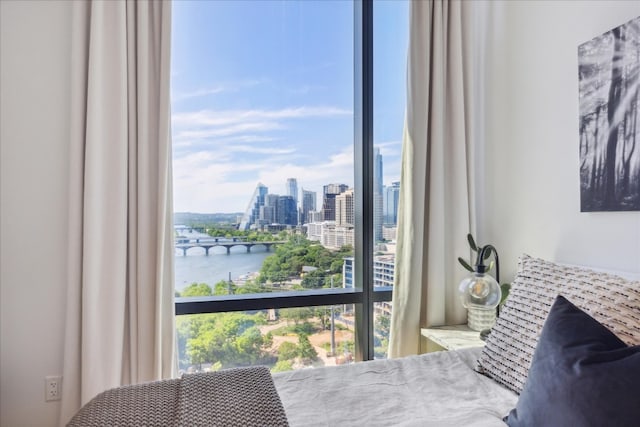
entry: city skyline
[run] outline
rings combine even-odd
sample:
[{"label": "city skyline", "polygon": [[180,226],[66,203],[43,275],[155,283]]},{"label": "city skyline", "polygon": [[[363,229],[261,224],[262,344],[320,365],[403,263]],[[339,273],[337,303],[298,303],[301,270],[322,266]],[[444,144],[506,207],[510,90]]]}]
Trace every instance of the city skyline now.
[{"label": "city skyline", "polygon": [[[342,182],[353,188],[354,177],[353,132],[354,115],[353,94],[353,8],[351,2],[264,2],[196,2],[175,2],[173,13],[171,85],[172,109],[174,212],[231,213],[245,212],[248,199],[258,182],[268,183],[273,193],[288,195],[287,179],[295,177],[297,187],[320,194],[325,183]],[[385,159],[384,185],[399,180],[401,143],[405,104],[406,49],[408,37],[408,2],[378,2],[374,9],[374,38],[381,40],[374,47],[374,105],[374,142]],[[301,195],[296,189],[299,204]]]},{"label": "city skyline", "polygon": [[[324,229],[345,233],[345,241],[351,241],[353,228],[355,224],[354,188],[342,183],[331,183],[323,186],[322,203],[318,209],[316,202],[316,193],[301,187],[298,193],[297,178],[286,178],[287,195],[281,195],[270,192],[268,187],[261,182],[258,183],[241,218],[238,229],[246,231],[253,229],[267,229],[276,230],[280,227],[315,225],[312,229],[308,229],[307,233],[323,239]],[[384,186],[379,182],[383,169],[383,157],[376,148],[374,152],[374,186],[372,195],[374,204],[374,241],[385,241],[385,227],[395,226],[397,222],[397,213],[400,182],[393,182],[391,186]]]}]

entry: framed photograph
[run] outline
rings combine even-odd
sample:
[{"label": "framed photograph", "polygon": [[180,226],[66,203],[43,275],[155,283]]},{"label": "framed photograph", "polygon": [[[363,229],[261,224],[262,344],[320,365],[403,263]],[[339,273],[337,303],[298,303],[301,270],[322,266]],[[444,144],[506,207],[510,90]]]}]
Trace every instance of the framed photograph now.
[{"label": "framed photograph", "polygon": [[640,77],[640,16],[579,46],[578,51],[579,73],[579,135],[581,198],[581,212],[606,211],[640,211],[640,115],[639,108]]}]

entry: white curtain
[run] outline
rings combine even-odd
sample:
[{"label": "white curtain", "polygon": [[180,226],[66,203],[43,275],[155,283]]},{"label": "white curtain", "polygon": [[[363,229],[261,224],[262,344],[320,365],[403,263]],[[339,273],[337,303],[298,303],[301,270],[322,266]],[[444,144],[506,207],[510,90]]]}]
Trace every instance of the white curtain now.
[{"label": "white curtain", "polygon": [[471,109],[471,59],[469,26],[471,2],[430,0],[411,2],[407,84],[407,108],[403,144],[396,261],[389,355],[395,357],[420,353],[420,327],[466,323],[466,312],[458,300],[456,288],[466,273],[458,264],[457,256],[467,257],[469,253],[465,235],[474,230],[471,135],[472,124]]},{"label": "white curtain", "polygon": [[173,246],[172,223],[170,119],[169,93],[171,4],[167,1],[116,0],[74,2],[72,71],[72,96],[68,287],[62,408],[59,422],[63,425],[86,402],[103,390],[121,385],[171,377],[174,364]]}]

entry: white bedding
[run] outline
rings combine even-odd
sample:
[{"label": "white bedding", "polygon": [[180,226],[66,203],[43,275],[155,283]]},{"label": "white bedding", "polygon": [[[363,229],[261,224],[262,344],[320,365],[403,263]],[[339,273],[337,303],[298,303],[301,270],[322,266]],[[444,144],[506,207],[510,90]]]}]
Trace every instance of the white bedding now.
[{"label": "white bedding", "polygon": [[460,427],[471,426],[505,426],[501,419],[516,405],[517,395],[484,376],[473,371],[481,349],[474,348],[455,351],[433,353],[398,359],[373,361],[344,366],[310,369],[274,374],[274,381],[283,404],[291,427],[302,426],[444,426]]}]

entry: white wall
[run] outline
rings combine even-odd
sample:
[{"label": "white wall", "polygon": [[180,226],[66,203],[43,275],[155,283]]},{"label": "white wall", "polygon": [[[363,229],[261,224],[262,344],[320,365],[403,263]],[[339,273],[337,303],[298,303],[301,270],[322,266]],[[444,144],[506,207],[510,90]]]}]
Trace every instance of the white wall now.
[{"label": "white wall", "polygon": [[581,213],[579,183],[577,46],[639,15],[640,2],[636,1],[508,1],[491,3],[488,9],[488,48],[484,59],[486,66],[486,117],[485,198],[479,234],[483,243],[492,243],[499,249],[503,280],[511,279],[516,269],[517,257],[523,253],[556,261],[625,271],[640,272],[640,212]]},{"label": "white wall", "polygon": [[4,1],[0,2],[0,111],[1,171],[0,232],[1,236],[0,281],[0,426],[56,426],[60,402],[44,403],[44,376],[62,373],[62,359],[66,263],[67,179],[69,124],[69,65],[71,12],[69,3],[45,1]]}]

